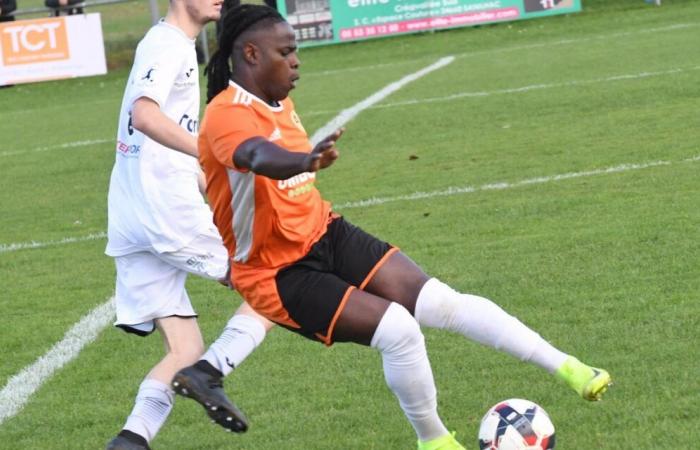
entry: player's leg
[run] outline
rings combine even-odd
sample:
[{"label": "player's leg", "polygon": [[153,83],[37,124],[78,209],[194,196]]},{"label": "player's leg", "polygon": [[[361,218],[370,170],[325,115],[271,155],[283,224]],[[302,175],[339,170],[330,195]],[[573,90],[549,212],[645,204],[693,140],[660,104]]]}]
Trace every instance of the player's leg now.
[{"label": "player's leg", "polygon": [[258,347],[265,337],[267,332],[273,327],[274,323],[266,319],[252,309],[247,303],[243,302],[228,322],[223,332],[208,349],[201,358],[218,371],[225,377],[238,366]]},{"label": "player's leg", "polygon": [[478,296],[459,293],[435,278],[429,278],[413,261],[398,251],[379,269],[367,285],[366,290],[399,302],[412,312],[421,325],[454,331],[483,344],[508,353],[522,360],[536,364],[562,379],[587,400],[599,400],[610,382],[610,376],[606,371],[585,365],[573,357],[560,351],[535,332],[488,299]]},{"label": "player's leg", "polygon": [[[334,224],[331,232],[327,233],[313,248],[307,257],[276,273],[273,279],[260,279],[248,286],[238,280],[242,295],[254,298],[263,298],[278,305],[267,312],[274,318],[304,336],[330,344],[337,336],[335,332],[338,324],[340,339],[372,345],[381,351],[387,362],[387,379],[391,388],[396,393],[421,437],[447,434],[437,415],[435,401],[435,389],[420,328],[413,317],[401,306],[359,290],[332,273],[333,254],[338,242],[348,242],[342,228]],[[388,246],[371,253],[367,257],[355,262],[354,268],[361,272],[360,279],[366,276],[388,250]],[[210,391],[206,386],[196,386],[198,393]]]},{"label": "player's leg", "polygon": [[[210,347],[202,358],[202,363],[209,371],[214,370],[219,373],[219,377],[228,375],[234,368],[239,366],[260,344],[274,324],[257,313],[244,302],[229,320],[220,336]],[[176,267],[198,276],[218,281],[225,285],[229,285],[229,257],[218,232],[213,226],[195,238],[188,246],[173,253],[165,253],[160,256]]]},{"label": "player's leg", "polygon": [[158,329],[164,340],[165,356],[149,373],[141,383],[132,411],[119,435],[108,444],[107,449],[148,449],[148,444],[155,436],[169,415],[174,399],[169,383],[175,371],[195,361],[203,350],[203,342],[190,301],[185,290],[186,273],[170,265],[147,251],[116,258],[117,273],[116,298],[117,325],[126,331],[145,336]]},{"label": "player's leg", "polygon": [[403,306],[363,290],[364,284],[397,250],[339,218],[330,223],[326,234],[301,261],[279,272],[276,277],[276,287],[286,311],[302,328],[302,334],[319,338],[327,344],[337,341],[348,341],[371,346],[381,353],[386,381],[415,430],[421,445],[428,444],[428,448],[438,448],[430,444],[437,439],[444,449],[462,449],[442,423],[437,413],[436,389],[421,330],[417,322]]},{"label": "player's leg", "polygon": [[[273,323],[258,314],[244,302],[229,320],[222,333],[199,360],[177,373],[173,380],[173,387],[178,394],[195,399],[204,407],[211,419],[230,431],[241,432],[247,430],[247,420],[238,408],[228,399],[223,390],[223,378],[242,363],[262,342]],[[190,273],[229,285],[228,256],[217,230],[213,227],[200,235],[184,248],[172,253],[167,253],[160,256],[172,264]]]},{"label": "player's leg", "polygon": [[246,431],[248,427],[247,420],[244,415],[228,398],[223,389],[223,377],[227,375],[236,367],[258,346],[273,323],[256,313],[248,304],[244,302],[229,321],[224,331],[196,363],[179,371],[174,377],[172,383],[176,393],[194,399],[202,405],[211,419],[229,431],[240,432]]},{"label": "player's leg", "polygon": [[138,449],[140,444],[144,449],[151,442],[167,419],[172,409],[174,401],[174,394],[170,387],[170,382],[176,371],[196,361],[204,347],[200,331],[195,318],[183,318],[174,316],[155,320],[156,326],[163,338],[165,350],[165,356],[148,374],[140,385],[133,408],[125,424],[117,442],[112,441],[107,449],[133,448]]},{"label": "player's leg", "polygon": [[445,428],[437,412],[437,395],[431,367],[428,359],[423,335],[417,322],[403,306],[358,289],[352,289],[339,315],[332,333],[332,339],[337,342],[348,341],[372,346],[381,353],[385,379],[387,384],[397,398],[404,413],[416,432],[420,449],[438,448],[433,445],[438,440],[444,449],[464,449]]},{"label": "player's leg", "polygon": [[153,379],[168,385],[177,371],[197,361],[204,350],[204,342],[196,318],[172,316],[156,319],[156,325],[163,338],[166,355],[149,373],[146,378]]}]

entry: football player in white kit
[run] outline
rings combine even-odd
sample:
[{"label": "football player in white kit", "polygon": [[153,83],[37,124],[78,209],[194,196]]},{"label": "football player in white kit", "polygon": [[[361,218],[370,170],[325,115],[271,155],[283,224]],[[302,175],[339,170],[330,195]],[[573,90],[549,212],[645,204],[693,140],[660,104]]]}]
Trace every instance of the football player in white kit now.
[{"label": "football player in white kit", "polygon": [[[227,283],[228,256],[198,185],[201,179],[196,140],[200,103],[199,75],[194,41],[206,23],[219,19],[223,0],[171,0],[166,17],[150,29],[138,45],[121,106],[114,167],[111,176],[108,199],[108,241],[105,253],[116,260],[116,327],[144,336],[158,329],[164,340],[165,357],[154,366],[141,383],[133,409],[121,431],[107,446],[107,450],[145,450],[166,420],[173,406],[174,397],[170,382],[177,371],[198,361],[204,351],[203,339],[184,284],[188,273]],[[220,393],[217,403],[224,402],[226,407],[207,411],[211,418],[229,430],[241,432],[247,429],[246,419],[223,395],[220,379],[243,361],[260,343],[272,324],[243,303],[228,323],[223,333],[203,357],[205,377],[201,380]]]}]

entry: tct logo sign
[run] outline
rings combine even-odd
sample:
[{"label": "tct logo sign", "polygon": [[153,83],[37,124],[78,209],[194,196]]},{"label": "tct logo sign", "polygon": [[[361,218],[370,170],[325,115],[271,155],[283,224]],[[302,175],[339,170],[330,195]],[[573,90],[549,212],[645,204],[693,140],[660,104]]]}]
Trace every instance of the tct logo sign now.
[{"label": "tct logo sign", "polygon": [[69,47],[64,17],[52,19],[34,20],[30,22],[22,23],[24,21],[10,22],[5,25],[0,26],[0,42],[2,46],[2,55],[4,66],[16,65],[69,59]]}]

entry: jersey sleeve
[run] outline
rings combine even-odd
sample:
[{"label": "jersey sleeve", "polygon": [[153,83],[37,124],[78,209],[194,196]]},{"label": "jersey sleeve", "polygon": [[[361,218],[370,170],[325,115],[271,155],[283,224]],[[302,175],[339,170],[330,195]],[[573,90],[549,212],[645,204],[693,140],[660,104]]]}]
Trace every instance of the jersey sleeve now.
[{"label": "jersey sleeve", "polygon": [[151,54],[138,54],[139,50],[137,48],[136,62],[132,72],[132,76],[129,103],[131,104],[141,97],[146,97],[153,100],[162,108],[174,86],[176,78],[185,65],[186,57],[181,51],[175,51],[178,47],[158,52],[148,52]]},{"label": "jersey sleeve", "polygon": [[233,163],[233,155],[240,144],[251,138],[263,136],[256,120],[256,113],[252,108],[242,105],[229,105],[207,110],[205,119],[207,123],[205,128],[201,131],[205,136],[211,149],[212,153],[219,163],[230,168],[241,171],[247,171],[237,168]]}]

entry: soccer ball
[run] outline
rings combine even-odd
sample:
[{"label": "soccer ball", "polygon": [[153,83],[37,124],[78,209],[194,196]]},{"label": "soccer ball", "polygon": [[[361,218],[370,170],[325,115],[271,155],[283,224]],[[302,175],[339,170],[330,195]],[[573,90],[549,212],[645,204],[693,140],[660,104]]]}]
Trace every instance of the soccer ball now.
[{"label": "soccer ball", "polygon": [[538,405],[530,401],[521,399],[509,399],[498,403],[489,410],[482,419],[479,431],[479,449],[484,450],[544,450],[553,449],[555,445],[555,433],[554,426],[545,410]]}]

